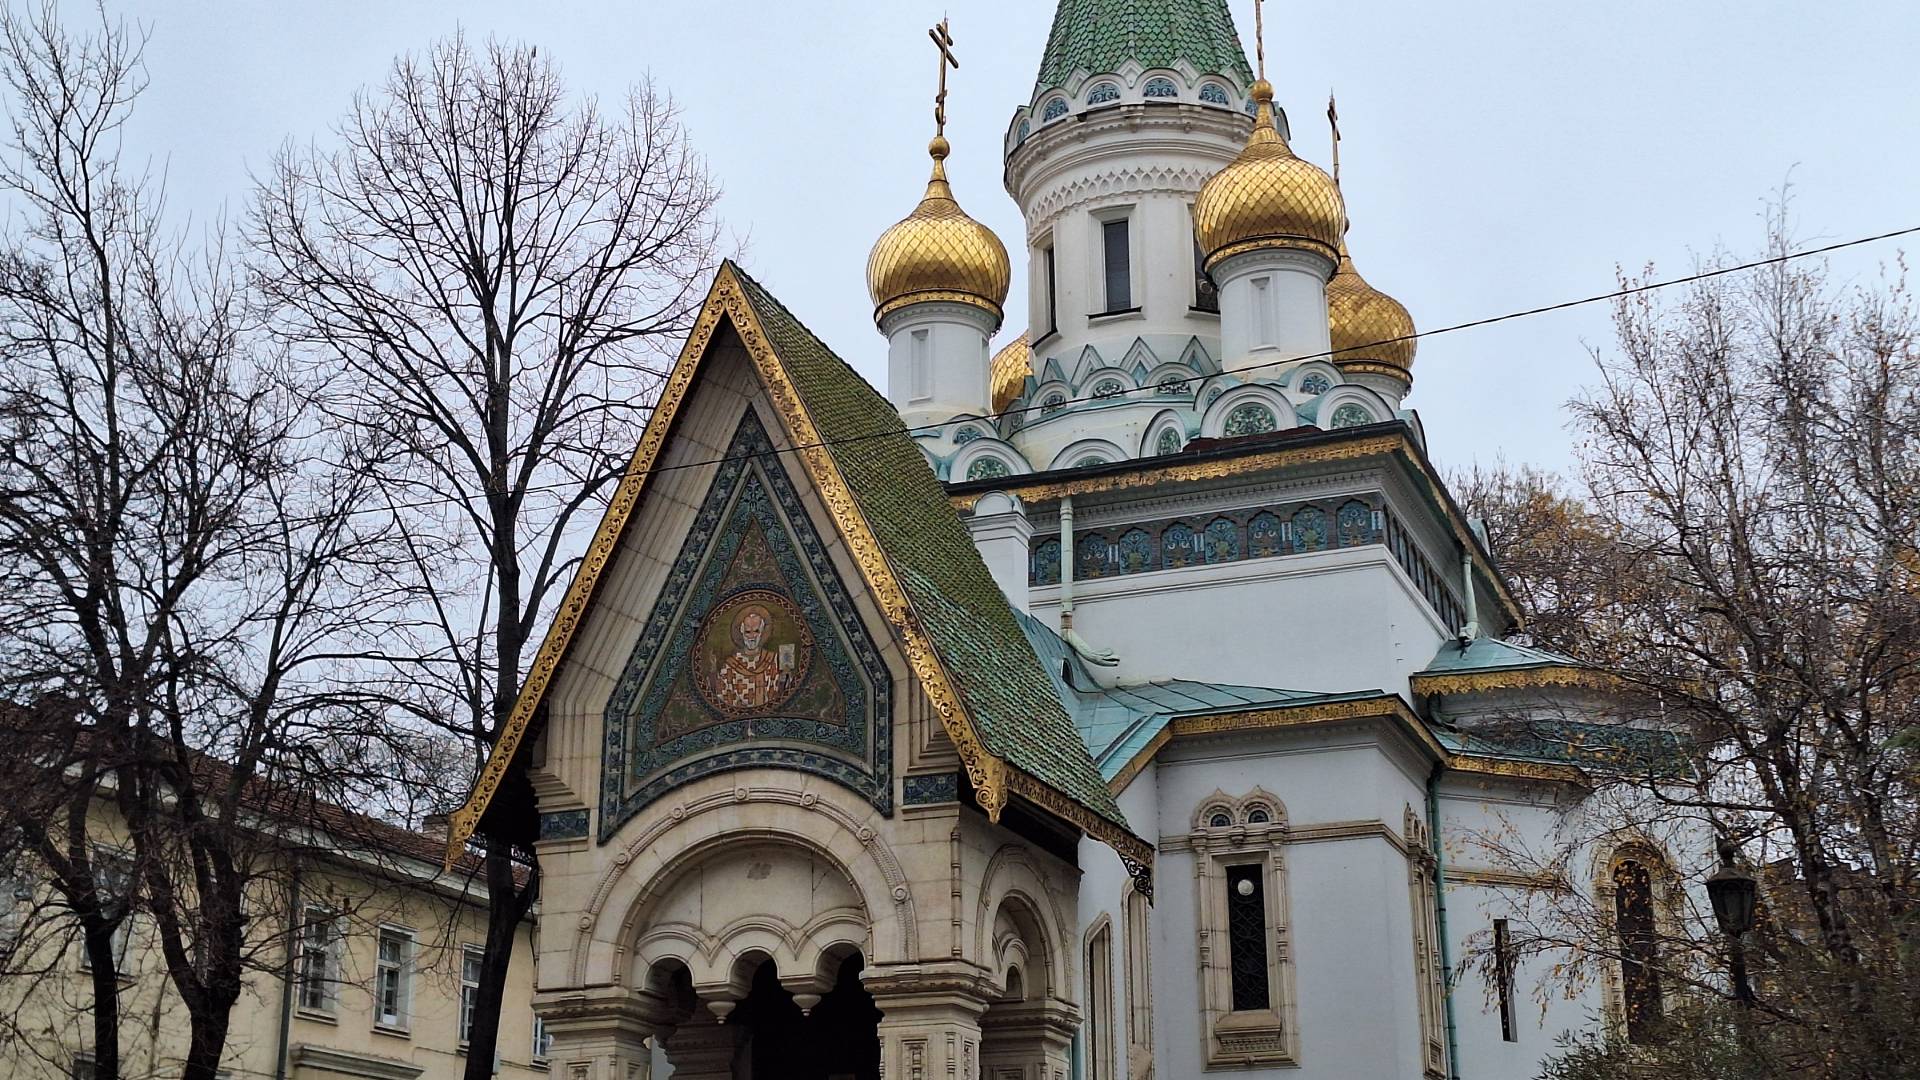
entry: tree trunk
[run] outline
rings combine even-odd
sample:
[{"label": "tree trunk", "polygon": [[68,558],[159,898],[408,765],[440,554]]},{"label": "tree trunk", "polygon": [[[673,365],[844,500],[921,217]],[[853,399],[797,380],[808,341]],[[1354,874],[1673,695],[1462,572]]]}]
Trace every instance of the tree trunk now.
[{"label": "tree trunk", "polygon": [[195,1009],[190,1016],[190,1040],[181,1080],[216,1080],[231,1017],[231,1008]]},{"label": "tree trunk", "polygon": [[98,922],[83,929],[83,945],[89,963],[93,994],[93,1037],[92,1056],[95,1080],[120,1080],[120,1015],[119,1002],[120,978],[114,944],[116,925]]},{"label": "tree trunk", "polygon": [[471,1019],[464,1080],[489,1080],[494,1074],[501,1015],[505,999],[506,985],[520,924],[530,909],[538,886],[538,868],[531,871],[524,886],[517,889],[509,843],[489,838],[484,859],[488,901],[487,941]]}]

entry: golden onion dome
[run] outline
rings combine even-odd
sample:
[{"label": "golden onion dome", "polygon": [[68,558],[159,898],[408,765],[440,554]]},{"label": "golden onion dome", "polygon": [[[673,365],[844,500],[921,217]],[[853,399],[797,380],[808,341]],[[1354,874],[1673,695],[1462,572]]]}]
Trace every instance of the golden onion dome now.
[{"label": "golden onion dome", "polygon": [[1372,372],[1411,381],[1410,371],[1416,351],[1415,326],[1406,308],[1396,300],[1374,288],[1359,275],[1342,242],[1338,269],[1326,288],[1333,361],[1345,371]]},{"label": "golden onion dome", "polygon": [[1026,380],[1032,372],[1030,338],[1026,332],[995,353],[990,365],[991,409],[996,413],[1005,411],[1023,392]]},{"label": "golden onion dome", "polygon": [[893,311],[919,302],[945,301],[969,304],[991,313],[997,330],[1010,284],[1010,260],[1005,246],[990,229],[965,214],[955,201],[942,165],[951,148],[946,138],[937,136],[928,147],[935,164],[925,196],[914,212],[882,234],[870,253],[867,276],[877,322]]},{"label": "golden onion dome", "polygon": [[1320,253],[1335,261],[1345,224],[1344,203],[1335,181],[1325,171],[1295,155],[1275,125],[1272,85],[1263,79],[1256,82],[1251,92],[1258,105],[1255,126],[1246,146],[1237,159],[1207,181],[1196,199],[1194,215],[1207,270],[1233,255],[1259,249],[1297,249]]}]

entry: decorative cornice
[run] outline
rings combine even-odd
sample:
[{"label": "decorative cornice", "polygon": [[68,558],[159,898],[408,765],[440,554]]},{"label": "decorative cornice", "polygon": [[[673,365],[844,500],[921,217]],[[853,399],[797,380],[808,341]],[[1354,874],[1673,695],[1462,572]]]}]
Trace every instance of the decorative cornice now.
[{"label": "decorative cornice", "polygon": [[294,1066],[304,1066],[347,1077],[365,1078],[365,1080],[413,1080],[423,1074],[424,1068],[402,1060],[356,1053],[310,1044],[295,1044],[289,1051],[289,1059]]},{"label": "decorative cornice", "polygon": [[1381,361],[1336,359],[1334,362],[1344,375],[1376,375],[1383,376],[1404,384],[1410,388],[1413,382],[1413,376],[1410,369]]},{"label": "decorative cornice", "polygon": [[969,292],[950,290],[927,290],[907,294],[891,300],[875,309],[874,318],[877,325],[883,322],[890,314],[908,307],[929,303],[954,303],[978,309],[991,315],[993,328],[988,334],[998,330],[1004,318],[1003,308],[989,299]]},{"label": "decorative cornice", "polygon": [[1411,680],[1412,691],[1419,696],[1446,696],[1548,688],[1580,688],[1600,690],[1617,690],[1623,685],[1617,677],[1604,672],[1572,665],[1551,664],[1532,667],[1415,675]]},{"label": "decorative cornice", "polygon": [[1151,194],[1194,195],[1215,170],[1197,167],[1156,166],[1113,167],[1077,177],[1059,184],[1034,199],[1027,209],[1027,226],[1031,235],[1052,226],[1062,216],[1092,200],[1109,197],[1121,198]]},{"label": "decorative cornice", "polygon": [[1154,848],[1151,843],[1101,816],[1022,770],[1007,766],[1010,789],[1034,804],[1081,829],[1089,836],[1107,843],[1117,853],[1141,892],[1151,898]]},{"label": "decorative cornice", "polygon": [[1447,886],[1469,886],[1502,889],[1533,889],[1560,892],[1571,892],[1573,886],[1562,877],[1549,874],[1529,874],[1489,868],[1465,868],[1449,865],[1445,872]]},{"label": "decorative cornice", "polygon": [[1457,773],[1523,780],[1590,786],[1590,780],[1583,771],[1573,766],[1521,761],[1472,755],[1454,755],[1447,763],[1448,770]]},{"label": "decorative cornice", "polygon": [[1319,240],[1311,237],[1295,235],[1271,235],[1257,237],[1227,245],[1207,255],[1204,262],[1206,271],[1213,274],[1226,262],[1240,255],[1264,251],[1300,252],[1320,256],[1325,263],[1323,276],[1330,279],[1338,265],[1338,251]]},{"label": "decorative cornice", "polygon": [[[1394,424],[1389,434],[1358,434],[1366,428],[1310,433],[1316,440],[1302,445],[1236,448],[1197,460],[1173,460],[1161,465],[1157,459],[1131,460],[1086,476],[1058,480],[1052,471],[994,480],[992,489],[1019,496],[1029,506],[1067,496],[1151,488],[1163,484],[1247,477],[1268,471],[1304,465],[1396,455],[1428,489],[1422,494],[1443,508],[1442,519],[1460,549],[1469,552],[1482,579],[1492,586],[1507,610],[1518,620],[1520,607],[1460,515],[1404,424]],[[965,513],[987,488],[983,485],[976,491],[966,484],[949,484],[961,489],[950,496],[954,505]],[[1373,425],[1373,431],[1389,425]]]}]

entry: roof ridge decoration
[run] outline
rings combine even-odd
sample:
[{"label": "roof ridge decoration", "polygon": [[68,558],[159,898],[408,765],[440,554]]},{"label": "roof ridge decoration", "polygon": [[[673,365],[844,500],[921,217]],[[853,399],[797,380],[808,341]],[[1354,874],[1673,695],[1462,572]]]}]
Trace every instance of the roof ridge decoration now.
[{"label": "roof ridge decoration", "polygon": [[[864,581],[898,638],[913,672],[954,744],[982,809],[996,822],[1015,792],[1112,846],[1139,880],[1147,881],[1153,847],[1132,832],[1072,727],[997,586],[965,603],[946,594],[943,585],[969,588],[968,571],[992,584],[956,516],[949,536],[927,536],[927,543],[964,542],[967,556],[935,570],[951,579],[937,582],[921,567],[896,562],[874,527],[900,526],[891,513],[952,512],[942,489],[891,407],[777,301],[729,260],[722,265],[620,483],[521,687],[514,709],[465,805],[450,816],[447,851],[456,855],[479,827],[589,610],[723,318],[740,337],[813,485],[846,540]],[[1004,629],[1028,660],[953,669],[946,656],[968,647],[960,623],[990,635]],[[855,487],[844,474],[848,465],[859,473],[868,459],[890,482]],[[916,461],[925,481],[884,456],[902,447]],[[860,434],[860,454],[836,460],[834,445]],[[1045,693],[1022,699],[1023,680],[1035,681]],[[865,425],[857,433],[831,430],[842,421]],[[836,403],[830,399],[837,388],[855,399]]]},{"label": "roof ridge decoration", "polygon": [[1172,69],[1183,60],[1200,74],[1216,74],[1231,77],[1244,87],[1255,79],[1226,0],[1060,0],[1036,79],[1033,101],[1046,91],[1065,88],[1076,72],[1091,74],[1118,73],[1130,60],[1143,69]]}]

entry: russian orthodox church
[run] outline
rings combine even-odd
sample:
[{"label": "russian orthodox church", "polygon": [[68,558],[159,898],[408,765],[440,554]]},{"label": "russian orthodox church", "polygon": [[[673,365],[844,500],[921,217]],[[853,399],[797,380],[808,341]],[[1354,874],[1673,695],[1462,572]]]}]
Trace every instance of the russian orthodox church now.
[{"label": "russian orthodox church", "polygon": [[[943,170],[952,146],[937,136],[925,197],[874,245],[868,270],[874,318],[889,350],[883,396],[739,266],[722,267],[600,529],[531,669],[511,724],[454,828],[456,841],[478,829],[534,847],[543,871],[535,998],[564,1080],[954,1080],[1107,1080],[1213,1072],[1310,1078],[1530,1077],[1560,1033],[1659,1007],[1659,985],[1631,961],[1580,994],[1538,1002],[1528,992],[1538,958],[1464,965],[1469,940],[1507,949],[1502,911],[1516,889],[1585,889],[1642,938],[1667,896],[1664,854],[1644,838],[1614,837],[1571,877],[1534,878],[1477,859],[1467,837],[1492,828],[1542,840],[1581,793],[1592,746],[1638,730],[1609,717],[1603,682],[1570,660],[1511,641],[1519,614],[1479,535],[1446,491],[1408,406],[1417,343],[1407,309],[1361,277],[1346,244],[1350,210],[1333,175],[1295,153],[1271,86],[1250,65],[1224,0],[1061,0],[1036,80],[1004,137],[1006,188],[1025,216],[1029,326],[996,352],[1011,275],[1004,242],[962,210]],[[1514,736],[1514,715],[1553,716],[1553,735]]]}]

